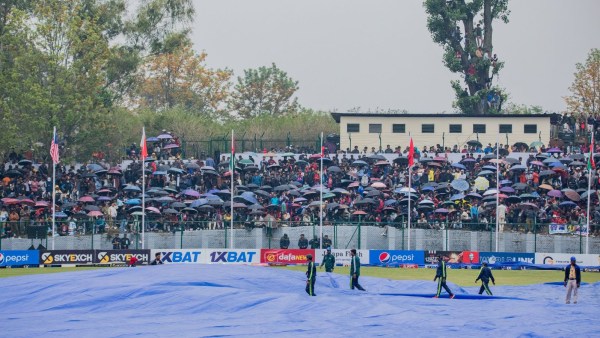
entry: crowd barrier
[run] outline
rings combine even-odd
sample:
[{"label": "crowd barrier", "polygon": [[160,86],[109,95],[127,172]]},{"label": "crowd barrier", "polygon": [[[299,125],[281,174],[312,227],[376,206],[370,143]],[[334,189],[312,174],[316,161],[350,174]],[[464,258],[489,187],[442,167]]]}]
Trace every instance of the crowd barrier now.
[{"label": "crowd barrier", "polygon": [[[163,264],[254,264],[285,265],[306,264],[308,254],[313,255],[317,264],[321,264],[327,250],[312,249],[147,249],[143,250],[0,250],[0,267],[23,267],[75,265],[118,265],[127,264],[134,256],[140,264],[148,264],[159,254]],[[411,268],[422,267],[435,267],[438,263],[438,257],[445,257],[448,265],[454,268],[479,268],[484,261],[491,267],[498,269],[562,269],[570,262],[570,258],[574,256],[579,266],[591,271],[600,270],[600,254],[528,253],[461,251],[385,250],[357,250],[357,255],[360,259],[362,265]],[[349,266],[351,257],[350,250],[335,249],[331,250],[338,266]]]}]

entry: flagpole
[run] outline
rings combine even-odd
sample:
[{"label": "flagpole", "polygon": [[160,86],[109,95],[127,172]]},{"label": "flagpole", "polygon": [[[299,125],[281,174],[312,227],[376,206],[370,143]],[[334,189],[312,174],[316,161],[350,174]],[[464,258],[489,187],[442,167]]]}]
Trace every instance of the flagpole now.
[{"label": "flagpole", "polygon": [[[52,187],[52,242],[51,240],[52,245],[51,246],[53,251],[55,248],[55,236],[56,226],[55,222],[56,214],[56,181],[55,183],[56,177],[56,163],[53,158],[53,166]],[[53,136],[53,140],[56,141],[56,127],[54,127]]]},{"label": "flagpole", "polygon": [[145,154],[143,148],[146,148],[146,144],[145,127],[143,127],[142,145],[143,149],[141,150],[142,168],[142,219],[141,223],[142,231],[142,250],[145,249],[145,239],[144,241],[145,233],[145,178],[145,158],[147,155],[147,149]]},{"label": "flagpole", "polygon": [[497,136],[496,149],[496,203],[496,230],[495,247],[495,251],[498,252],[499,250],[499,192],[499,138],[499,132]]},{"label": "flagpole", "polygon": [[408,182],[408,247],[407,245],[409,251],[410,250],[411,236],[411,191],[412,183],[411,176],[412,166],[409,160],[408,173],[408,177],[409,175]]},{"label": "flagpole", "polygon": [[408,250],[410,250],[411,236],[411,216],[412,212],[411,207],[411,200],[412,178],[412,167],[414,164],[414,144],[411,136],[409,145],[408,164],[408,221],[408,227],[407,225],[408,233]]},{"label": "flagpole", "polygon": [[589,243],[590,221],[590,214],[591,190],[592,172],[593,168],[592,168],[594,149],[594,130],[592,130],[591,138],[590,142],[591,146],[590,153],[588,161],[589,165],[588,166],[588,186],[587,193],[588,191],[587,206],[587,220],[586,224],[587,228],[586,239],[586,254],[590,253],[589,252]]},{"label": "flagpole", "polygon": [[[320,237],[319,241],[320,245],[320,249],[323,249],[322,245],[323,231],[322,226],[323,228],[323,159],[324,155],[323,140],[323,132],[321,132],[321,144],[320,173],[320,204],[319,208],[320,226]],[[360,248],[360,244],[359,242],[359,246]]]},{"label": "flagpole", "polygon": [[234,195],[234,180],[235,162],[235,158],[234,131],[232,128],[231,153],[230,165],[231,189],[230,212],[231,216],[231,220],[230,227],[231,231],[230,242],[230,248],[233,249],[234,247],[233,231],[234,227],[234,203],[233,199]]}]

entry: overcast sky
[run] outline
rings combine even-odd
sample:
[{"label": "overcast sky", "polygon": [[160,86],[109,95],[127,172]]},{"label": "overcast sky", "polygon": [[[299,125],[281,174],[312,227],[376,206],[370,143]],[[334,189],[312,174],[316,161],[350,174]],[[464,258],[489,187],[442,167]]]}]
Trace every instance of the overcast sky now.
[{"label": "overcast sky", "polygon": [[[196,11],[193,35],[194,48],[208,52],[207,65],[216,68],[231,68],[237,76],[243,74],[244,69],[270,65],[273,61],[299,83],[298,99],[302,105],[313,109],[345,111],[358,106],[363,111],[379,109],[405,109],[412,113],[452,112],[453,95],[449,81],[459,77],[443,67],[441,46],[434,44],[426,27],[426,16],[421,0],[297,0],[195,0]],[[566,108],[563,99],[572,81],[576,62],[583,62],[591,48],[600,48],[600,0],[514,0],[509,3],[511,14],[509,23],[494,22],[494,51],[505,66],[500,75],[498,84],[508,90],[511,103],[538,105],[549,111],[561,111]]]}]

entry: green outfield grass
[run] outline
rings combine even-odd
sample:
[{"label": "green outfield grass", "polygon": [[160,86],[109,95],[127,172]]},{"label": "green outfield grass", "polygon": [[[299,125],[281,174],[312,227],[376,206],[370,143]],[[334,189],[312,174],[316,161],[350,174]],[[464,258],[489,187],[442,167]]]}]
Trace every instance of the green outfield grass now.
[{"label": "green outfield grass", "polygon": [[[550,282],[559,282],[563,280],[565,274],[561,271],[549,270],[516,270],[512,271],[502,270],[492,270],[496,280],[496,285],[526,285]],[[432,280],[435,275],[435,269],[409,269],[376,267],[362,266],[360,275],[397,280]],[[101,267],[69,267],[65,268],[22,268],[0,269],[0,278],[18,276],[77,271],[85,271],[93,269],[101,269]],[[448,269],[448,281],[461,286],[477,286],[474,282],[479,270],[460,269]],[[582,278],[583,282],[593,283],[600,282],[600,273],[588,272],[582,272]],[[285,269],[297,271],[306,271],[306,266],[287,266],[285,267],[272,267],[274,268]],[[336,267],[335,273],[345,275],[349,275],[349,267]],[[322,268],[317,271],[324,271]]]},{"label": "green outfield grass", "polygon": [[56,273],[76,271],[84,271],[96,269],[100,269],[102,267],[57,267],[53,268],[6,268],[0,269],[0,278],[29,275],[42,274]]},{"label": "green outfield grass", "polygon": [[[562,282],[564,278],[564,272],[553,270],[493,270],[493,274],[496,280],[496,285],[524,285],[537,284],[549,282]],[[433,280],[435,273],[435,269],[411,269],[372,267],[365,266],[361,268],[361,276],[369,276],[397,280]],[[479,270],[462,269],[448,269],[448,281],[461,286],[476,286],[475,280],[477,277]],[[600,281],[600,273],[590,272],[582,272],[582,281],[592,283]],[[349,275],[349,267],[336,267],[334,272],[345,275]],[[305,271],[307,267],[301,266],[289,266],[285,267],[275,267],[300,271]],[[318,271],[325,271],[319,268]]]}]

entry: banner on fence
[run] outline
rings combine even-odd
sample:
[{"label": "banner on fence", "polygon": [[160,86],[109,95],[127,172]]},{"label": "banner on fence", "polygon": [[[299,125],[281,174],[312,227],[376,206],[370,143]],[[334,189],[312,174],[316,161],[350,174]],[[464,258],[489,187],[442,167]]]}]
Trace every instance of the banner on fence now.
[{"label": "banner on fence", "polygon": [[551,223],[553,224],[549,224],[549,234],[564,234],[568,233],[567,225],[565,224],[559,224]]},{"label": "banner on fence", "polygon": [[478,264],[480,261],[480,257],[479,252],[475,251],[425,251],[425,264],[438,264],[438,255],[446,258],[448,264]]},{"label": "banner on fence", "polygon": [[586,266],[600,266],[600,255],[596,254],[576,254],[554,253],[535,253],[535,264],[562,265],[566,266],[566,265],[570,264],[570,257],[575,256],[577,265]]},{"label": "banner on fence", "polygon": [[95,261],[95,250],[52,250],[50,251],[41,251],[39,260],[40,264],[44,264],[48,265],[53,264],[93,264]]},{"label": "banner on fence", "polygon": [[261,255],[260,262],[270,264],[306,264],[307,260],[306,255],[311,254],[315,257],[315,249],[261,249]]},{"label": "banner on fence", "polygon": [[99,264],[124,263],[128,263],[131,259],[131,257],[136,257],[138,264],[147,264],[151,261],[150,254],[150,250],[96,250],[95,260],[94,263]]},{"label": "banner on fence", "polygon": [[161,261],[165,264],[202,264],[201,258],[204,254],[204,251],[199,249],[152,249],[151,252],[151,260],[155,260],[154,259],[157,253],[161,253]]},{"label": "banner on fence", "polygon": [[406,264],[409,265],[415,265],[413,264],[421,265],[425,263],[425,251],[414,251],[392,250],[370,250],[370,265],[387,266],[397,266]]},{"label": "banner on fence", "polygon": [[207,249],[202,252],[201,260],[203,263],[216,264],[247,264],[260,263],[260,250],[240,250],[218,249]]},{"label": "banner on fence", "polygon": [[534,264],[534,260],[535,256],[533,253],[522,253],[500,252],[479,252],[479,256],[480,262],[486,262],[489,264],[518,263],[516,262]]},{"label": "banner on fence", "polygon": [[27,265],[39,265],[39,260],[40,256],[39,251],[35,250],[8,250],[4,251],[0,251],[0,267],[26,266]]},{"label": "banner on fence", "polygon": [[[350,253],[350,249],[332,249],[332,254],[335,258],[336,265],[340,266],[349,266],[351,257]],[[370,257],[369,250],[357,250],[357,255],[360,259],[361,265],[366,265],[370,264]],[[315,263],[321,264],[326,253],[326,250],[321,250],[315,249],[316,257]]]}]

